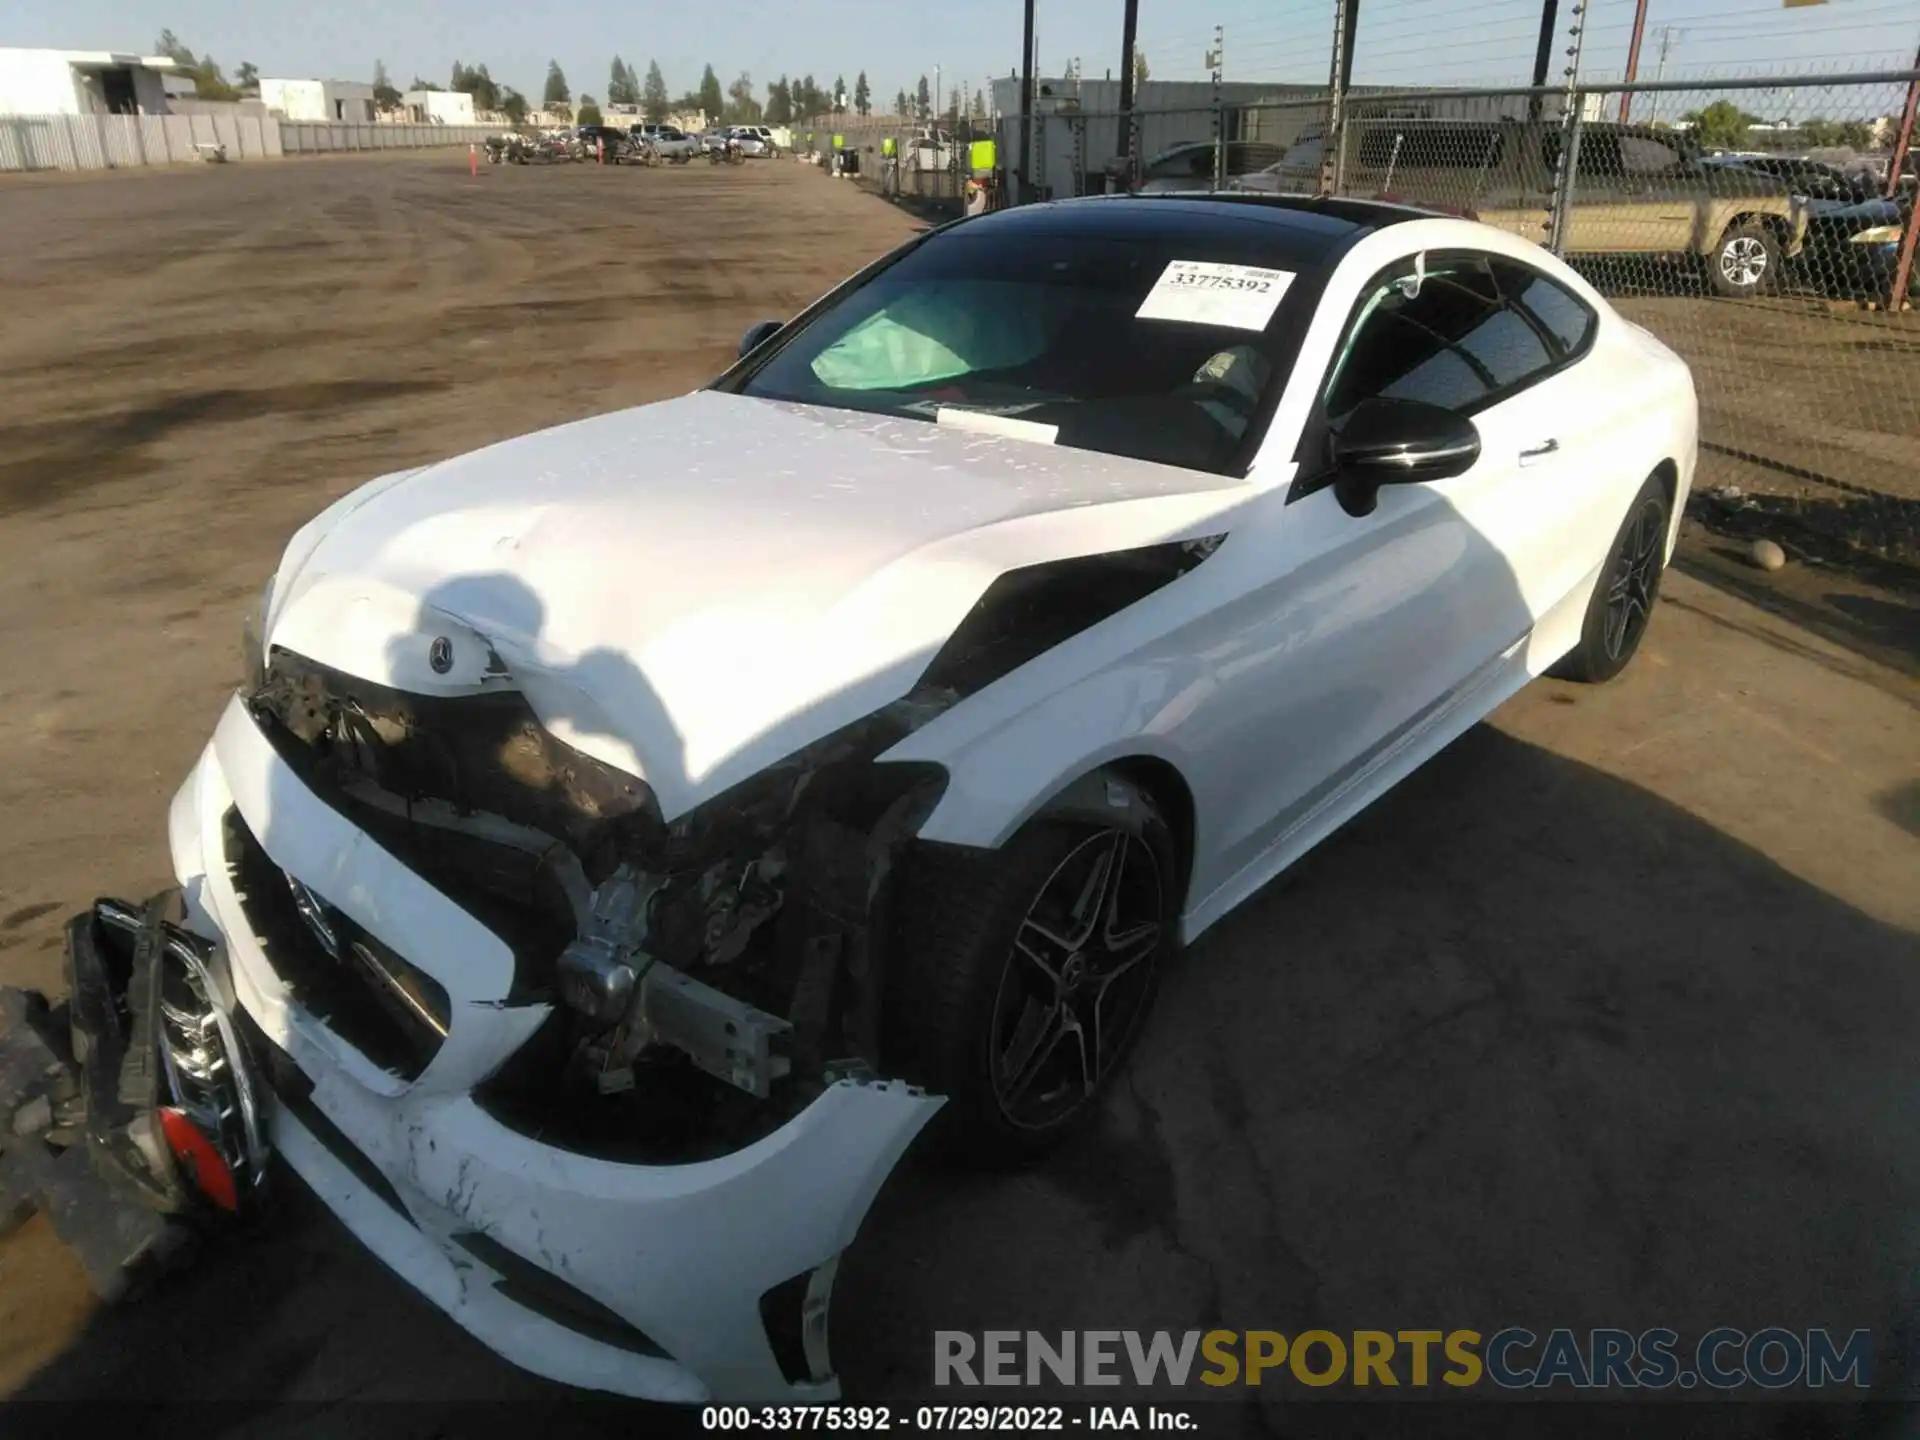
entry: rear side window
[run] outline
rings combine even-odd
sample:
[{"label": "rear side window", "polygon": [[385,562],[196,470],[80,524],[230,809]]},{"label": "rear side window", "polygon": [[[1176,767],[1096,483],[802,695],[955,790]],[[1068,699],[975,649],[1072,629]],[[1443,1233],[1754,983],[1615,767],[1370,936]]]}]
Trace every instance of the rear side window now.
[{"label": "rear side window", "polygon": [[1482,169],[1497,163],[1502,146],[1502,132],[1493,126],[1408,125],[1403,127],[1383,126],[1368,129],[1359,146],[1359,165],[1371,169]]},{"label": "rear side window", "polygon": [[1367,398],[1412,399],[1467,415],[1539,380],[1582,349],[1590,336],[1596,317],[1563,287],[1519,262],[1478,255],[1430,256],[1418,291],[1411,295],[1412,261],[1375,279],[1325,392],[1327,416],[1336,422]]},{"label": "rear side window", "polygon": [[1494,259],[1492,265],[1502,292],[1530,314],[1548,333],[1563,356],[1575,356],[1584,350],[1598,324],[1595,313],[1563,286],[1543,274],[1517,262]]}]

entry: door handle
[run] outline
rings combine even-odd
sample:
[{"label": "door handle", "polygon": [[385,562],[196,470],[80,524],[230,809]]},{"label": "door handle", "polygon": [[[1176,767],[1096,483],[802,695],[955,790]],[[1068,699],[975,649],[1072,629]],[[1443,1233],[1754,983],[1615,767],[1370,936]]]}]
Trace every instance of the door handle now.
[{"label": "door handle", "polygon": [[1519,457],[1522,464],[1556,453],[1559,448],[1558,440],[1550,438],[1538,445],[1520,452]]}]

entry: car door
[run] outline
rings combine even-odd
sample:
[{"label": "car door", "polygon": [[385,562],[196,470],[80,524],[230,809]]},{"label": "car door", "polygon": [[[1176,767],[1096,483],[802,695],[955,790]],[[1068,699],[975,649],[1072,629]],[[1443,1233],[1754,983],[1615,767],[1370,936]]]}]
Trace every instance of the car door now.
[{"label": "car door", "polygon": [[[1524,678],[1525,644],[1560,575],[1550,551],[1566,526],[1553,500],[1568,444],[1558,436],[1564,399],[1536,393],[1569,367],[1565,349],[1504,295],[1484,255],[1450,252],[1407,258],[1381,271],[1365,286],[1302,438],[1301,468],[1273,538],[1276,580],[1270,631],[1261,643],[1269,674],[1250,703],[1266,741],[1259,767],[1243,766],[1225,809],[1213,874],[1258,876],[1263,858],[1304,846],[1348,811],[1344,803],[1384,766],[1422,754],[1449,736],[1449,717],[1482,713]],[[1470,470],[1447,480],[1383,487],[1372,514],[1350,515],[1336,494],[1327,437],[1362,400],[1374,397],[1425,401],[1471,417],[1480,435],[1481,454]]]}]

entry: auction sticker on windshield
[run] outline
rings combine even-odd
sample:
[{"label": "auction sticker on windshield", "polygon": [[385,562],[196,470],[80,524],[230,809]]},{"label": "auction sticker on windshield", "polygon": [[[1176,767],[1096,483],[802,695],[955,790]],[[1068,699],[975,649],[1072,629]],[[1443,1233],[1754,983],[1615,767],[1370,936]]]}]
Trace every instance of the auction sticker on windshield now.
[{"label": "auction sticker on windshield", "polygon": [[1255,331],[1263,330],[1295,277],[1292,272],[1249,266],[1185,260],[1171,260],[1136,312],[1136,318],[1171,320]]}]

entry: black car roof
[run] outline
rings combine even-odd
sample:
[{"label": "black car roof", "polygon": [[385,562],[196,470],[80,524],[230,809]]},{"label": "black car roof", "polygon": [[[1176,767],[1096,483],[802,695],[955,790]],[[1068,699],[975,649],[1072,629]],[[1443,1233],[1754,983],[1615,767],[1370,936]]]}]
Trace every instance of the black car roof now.
[{"label": "black car roof", "polygon": [[1286,262],[1305,267],[1327,263],[1368,232],[1403,221],[1435,217],[1431,213],[1404,206],[1371,201],[1315,197],[1281,197],[1250,194],[1167,194],[1095,197],[1030,204],[996,212],[964,222],[965,227],[1051,235],[1124,236],[1165,239],[1243,227],[1260,227],[1264,244],[1271,245]]}]

